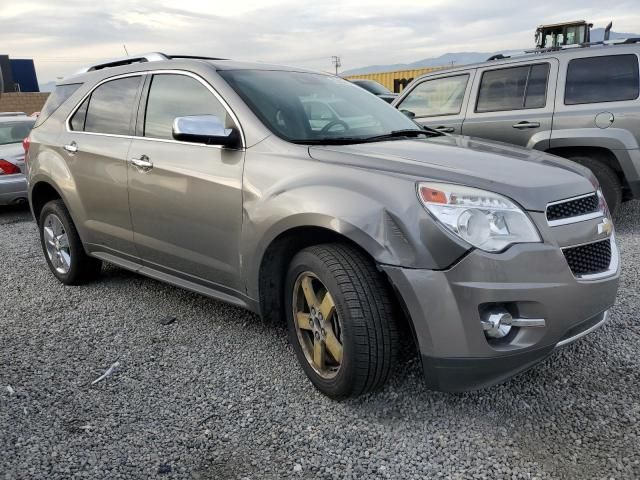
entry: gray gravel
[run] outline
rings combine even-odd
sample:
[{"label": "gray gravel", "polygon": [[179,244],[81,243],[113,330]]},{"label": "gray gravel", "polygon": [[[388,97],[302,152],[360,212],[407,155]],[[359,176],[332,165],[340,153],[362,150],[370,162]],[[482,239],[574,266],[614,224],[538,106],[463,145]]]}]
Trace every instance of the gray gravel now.
[{"label": "gray gravel", "polygon": [[[37,241],[36,227],[25,210],[0,210],[0,478],[210,478],[214,479],[273,478],[640,478],[640,326],[639,322],[640,203],[626,204],[617,222],[624,269],[619,298],[606,327],[578,343],[561,350],[539,366],[501,386],[467,394],[446,394],[426,390],[417,359],[410,355],[399,368],[396,377],[382,392],[339,404],[315,392],[298,367],[282,327],[264,324],[253,314],[111,267],[106,269],[101,282],[82,287],[64,287],[48,272]],[[99,383],[91,384],[117,360],[120,369]],[[177,317],[166,325],[166,317]]]}]

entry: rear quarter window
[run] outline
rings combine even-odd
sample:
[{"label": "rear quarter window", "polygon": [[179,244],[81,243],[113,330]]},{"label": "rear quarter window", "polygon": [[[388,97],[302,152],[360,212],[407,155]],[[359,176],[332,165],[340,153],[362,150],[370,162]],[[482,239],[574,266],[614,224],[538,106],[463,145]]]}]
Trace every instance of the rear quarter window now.
[{"label": "rear quarter window", "polygon": [[570,61],[568,66],[564,101],[565,105],[572,105],[592,103],[621,101],[638,99],[639,93],[639,68],[637,56],[632,54],[620,55],[601,56],[575,59]]},{"label": "rear quarter window", "polygon": [[34,128],[40,125],[50,116],[69,98],[74,94],[83,83],[75,83],[73,84],[58,85],[55,89],[49,96],[46,101],[34,126]]}]

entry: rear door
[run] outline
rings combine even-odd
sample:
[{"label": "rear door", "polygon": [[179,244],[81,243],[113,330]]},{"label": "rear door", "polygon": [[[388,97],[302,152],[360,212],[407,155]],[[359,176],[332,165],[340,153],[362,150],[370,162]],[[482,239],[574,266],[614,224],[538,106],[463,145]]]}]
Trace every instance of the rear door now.
[{"label": "rear door", "polygon": [[419,124],[430,127],[445,133],[460,134],[468,101],[469,95],[475,72],[474,70],[468,70],[428,77],[423,80],[418,80],[402,97],[395,106],[400,110],[410,115],[415,115],[414,120]]},{"label": "rear door", "polygon": [[542,149],[548,149],[551,135],[554,108],[555,92],[558,70],[558,61],[552,57],[539,61],[486,67],[478,69],[471,95],[462,132],[466,135],[496,140],[521,146]]},{"label": "rear door", "polygon": [[130,147],[134,121],[142,87],[142,75],[136,74],[105,81],[85,97],[70,117],[67,128],[60,140],[69,168],[73,175],[82,211],[76,213],[76,221],[80,221],[83,232],[83,240],[90,244],[92,250],[114,254],[135,261],[136,254],[129,208],[127,185],[127,153]]},{"label": "rear door", "polygon": [[[216,115],[228,128],[237,126],[230,111],[206,80],[186,72],[162,72],[149,75],[138,118],[137,135],[131,145],[129,156],[129,197],[136,246],[144,264],[153,269],[216,289],[223,285],[237,291],[245,288],[239,281],[240,259],[238,246],[242,222],[242,178],[244,150],[173,140],[172,127],[176,117],[192,115]],[[145,168],[139,167],[141,158],[150,165]]]}]

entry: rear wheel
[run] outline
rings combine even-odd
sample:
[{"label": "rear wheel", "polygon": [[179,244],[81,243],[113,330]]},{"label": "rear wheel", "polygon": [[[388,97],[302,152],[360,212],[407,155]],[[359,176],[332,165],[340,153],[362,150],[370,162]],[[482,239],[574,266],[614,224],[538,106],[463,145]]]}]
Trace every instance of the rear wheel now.
[{"label": "rear wheel", "polygon": [[45,257],[51,271],[63,284],[74,285],[85,283],[98,277],[100,273],[102,264],[100,260],[90,257],[86,254],[74,224],[67,209],[62,200],[53,200],[44,205],[40,214],[39,225],[41,242]]},{"label": "rear wheel", "polygon": [[371,260],[356,248],[342,244],[327,244],[307,248],[298,253],[291,262],[286,279],[286,302],[290,339],[302,368],[315,386],[326,395],[336,399],[363,394],[383,385],[391,373],[397,353],[399,337],[395,321],[393,303],[384,279]]},{"label": "rear wheel", "polygon": [[568,158],[590,169],[596,177],[599,183],[608,206],[612,214],[616,212],[622,200],[622,185],[620,179],[614,170],[602,160],[582,155],[575,155]]}]

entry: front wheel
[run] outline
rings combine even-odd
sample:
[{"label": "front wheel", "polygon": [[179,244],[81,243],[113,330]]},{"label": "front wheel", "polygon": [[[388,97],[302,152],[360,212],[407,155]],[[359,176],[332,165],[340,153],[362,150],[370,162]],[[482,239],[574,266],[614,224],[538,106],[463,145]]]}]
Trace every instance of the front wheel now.
[{"label": "front wheel", "polygon": [[373,390],[383,385],[391,374],[398,348],[399,337],[394,315],[394,305],[384,278],[369,258],[355,247],[342,244],[326,244],[307,248],[299,252],[291,262],[286,279],[286,304],[290,339],[301,366],[316,388],[329,397],[337,399],[359,395]]},{"label": "front wheel", "polygon": [[68,211],[62,200],[55,200],[47,203],[41,211],[38,224],[40,231],[40,237],[42,246],[49,268],[59,281],[68,285],[78,285],[94,279],[100,274],[102,261],[88,256],[84,250],[82,243]]}]

